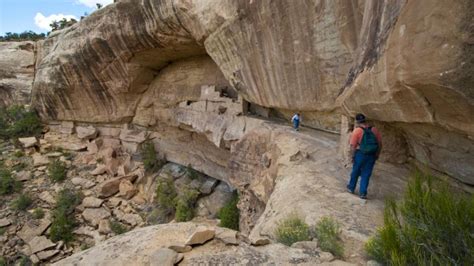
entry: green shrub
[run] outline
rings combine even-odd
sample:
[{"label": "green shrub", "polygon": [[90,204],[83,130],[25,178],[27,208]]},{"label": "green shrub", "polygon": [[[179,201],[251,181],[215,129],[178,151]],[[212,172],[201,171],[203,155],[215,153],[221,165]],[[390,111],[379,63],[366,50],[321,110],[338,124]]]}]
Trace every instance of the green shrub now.
[{"label": "green shrub", "polygon": [[172,213],[175,209],[177,193],[172,179],[163,179],[158,181],[158,184],[156,192],[156,198],[160,208],[166,212],[168,213]]},{"label": "green shrub", "polygon": [[158,170],[162,167],[163,163],[162,161],[157,158],[157,156],[154,145],[152,141],[148,141],[143,144],[141,152],[145,169],[148,172],[154,172]]},{"label": "green shrub", "polygon": [[41,208],[38,208],[34,209],[34,210],[32,215],[34,219],[42,219],[45,215],[44,210]]},{"label": "green shrub", "polygon": [[410,181],[402,202],[397,203],[391,199],[386,202],[383,227],[378,229],[377,234],[366,243],[366,251],[371,258],[388,265],[474,265],[474,195],[465,195],[454,191],[445,183],[433,183],[433,177],[418,172]]},{"label": "green shrub", "polygon": [[329,217],[324,217],[315,225],[315,232],[320,248],[324,251],[330,252],[335,256],[342,259],[344,251],[341,239],[340,238],[340,227],[338,223]]},{"label": "green shrub", "polygon": [[128,231],[126,227],[120,223],[115,221],[110,221],[110,227],[112,231],[113,232],[117,235],[119,235],[127,232]]},{"label": "green shrub", "polygon": [[229,201],[219,210],[218,215],[219,220],[220,218],[220,222],[219,226],[228,228],[239,231],[239,218],[240,214],[239,210],[237,206],[239,199],[237,192],[235,191],[233,196],[230,201]]},{"label": "green shrub", "polygon": [[23,255],[22,255],[19,260],[17,264],[17,265],[22,266],[28,266],[33,265],[32,261],[27,256]]},{"label": "green shrub", "polygon": [[11,172],[7,169],[0,166],[0,195],[5,195],[20,191],[22,186],[21,182],[20,182],[13,178]]},{"label": "green shrub", "polygon": [[56,161],[51,162],[48,167],[48,173],[51,180],[55,182],[59,182],[64,181],[67,175],[67,170],[65,162],[58,160],[54,160]]},{"label": "green shrub", "polygon": [[5,234],[6,230],[6,228],[0,228],[0,236],[3,236]]},{"label": "green shrub", "polygon": [[13,106],[6,109],[0,110],[0,137],[4,139],[14,138],[21,137],[34,136],[40,134],[42,130],[41,122],[39,118],[35,112],[27,110],[24,106]]},{"label": "green shrub", "polygon": [[290,246],[294,243],[301,241],[307,241],[311,239],[309,226],[300,218],[297,215],[293,214],[279,223],[278,224],[275,233],[278,242]]},{"label": "green shrub", "polygon": [[7,266],[7,262],[5,258],[1,256],[0,257],[0,266]]},{"label": "green shrub", "polygon": [[16,198],[16,199],[12,201],[11,206],[14,209],[18,211],[24,211],[29,207],[31,206],[33,202],[29,195],[27,194],[21,194],[21,195]]},{"label": "green shrub", "polygon": [[75,208],[81,201],[81,196],[77,193],[71,190],[65,189],[60,191],[57,197],[56,205],[52,213],[52,222],[50,230],[50,237],[53,241],[57,241],[62,240],[67,243],[73,240],[73,230],[77,223],[73,214]]},{"label": "green shrub", "polygon": [[199,195],[199,191],[198,191],[194,189],[189,189],[189,188],[184,190],[184,191],[180,196],[179,194],[176,207],[176,211],[175,218],[177,222],[184,222],[189,221],[194,217],[194,213],[195,205]]},{"label": "green shrub", "polygon": [[18,150],[12,155],[17,158],[24,157],[25,155],[25,153],[23,151],[19,150]]}]

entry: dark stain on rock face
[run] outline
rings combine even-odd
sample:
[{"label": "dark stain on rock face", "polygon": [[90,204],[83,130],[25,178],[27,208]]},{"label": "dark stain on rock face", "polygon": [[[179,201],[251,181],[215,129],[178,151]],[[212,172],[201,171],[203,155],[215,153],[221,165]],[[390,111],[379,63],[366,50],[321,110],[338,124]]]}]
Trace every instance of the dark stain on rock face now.
[{"label": "dark stain on rock face", "polygon": [[401,11],[406,2],[401,0],[399,1],[370,1],[365,4],[370,5],[371,11],[366,13],[372,16],[369,18],[363,18],[369,20],[367,30],[360,35],[360,40],[358,57],[355,59],[353,67],[349,71],[346,83],[344,85],[340,90],[338,95],[342,94],[346,88],[350,87],[359,74],[363,72],[366,69],[371,67],[376,63],[383,53],[383,49],[386,42],[397,21]]},{"label": "dark stain on rock face", "polygon": [[442,76],[442,82],[445,86],[456,90],[466,96],[472,105],[474,102],[474,28],[474,1],[470,0],[464,0],[463,5],[464,14],[461,20],[462,22],[459,26],[459,31],[462,41],[463,39],[462,51],[455,62],[460,62],[451,71]]}]

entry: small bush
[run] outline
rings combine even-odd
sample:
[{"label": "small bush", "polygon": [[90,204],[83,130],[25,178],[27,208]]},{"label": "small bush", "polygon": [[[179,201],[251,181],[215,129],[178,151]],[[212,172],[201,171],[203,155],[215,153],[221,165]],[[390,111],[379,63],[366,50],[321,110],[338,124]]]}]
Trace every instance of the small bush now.
[{"label": "small bush", "polygon": [[154,172],[158,170],[162,167],[163,163],[162,161],[157,158],[157,156],[154,145],[152,141],[146,141],[142,147],[142,156],[145,169],[148,172]]},{"label": "small bush", "polygon": [[24,211],[29,207],[31,206],[33,202],[29,195],[25,194],[22,194],[12,202],[11,205],[12,208],[18,211]]},{"label": "small bush", "polygon": [[32,261],[27,256],[23,255],[22,255],[19,260],[17,264],[17,265],[22,266],[28,266],[33,265]]},{"label": "small bush", "polygon": [[6,228],[0,228],[0,236],[3,236],[5,234],[6,230]]},{"label": "small bush", "polygon": [[197,190],[188,188],[184,190],[183,194],[179,195],[178,198],[176,208],[176,213],[175,217],[176,221],[181,222],[190,221],[194,216],[194,211],[196,202],[200,193]]},{"label": "small bush", "polygon": [[335,256],[342,259],[344,251],[341,239],[340,238],[340,227],[338,223],[329,217],[323,217],[317,224],[315,228],[315,232],[320,248],[324,251],[330,252]]},{"label": "small bush", "polygon": [[34,111],[30,111],[26,109],[22,106],[12,106],[5,110],[0,110],[0,137],[4,139],[32,136],[38,135],[42,132],[42,127],[40,119]]},{"label": "small bush", "polygon": [[285,245],[290,246],[294,243],[301,241],[307,241],[311,239],[309,226],[300,218],[297,215],[293,214],[278,224],[275,233],[277,241]]},{"label": "small bush", "polygon": [[67,170],[65,162],[58,160],[56,160],[49,164],[48,169],[48,173],[51,180],[55,182],[59,182],[64,181],[67,175]]},{"label": "small bush", "polygon": [[240,214],[239,210],[237,206],[239,199],[237,192],[234,192],[234,194],[230,201],[225,204],[219,211],[218,213],[218,217],[220,220],[220,222],[219,226],[228,228],[239,231],[239,218]]},{"label": "small bush", "polygon": [[161,179],[163,180],[159,180],[156,192],[156,199],[158,203],[160,208],[166,212],[170,213],[174,212],[175,208],[177,193],[172,179]]},{"label": "small bush", "polygon": [[34,219],[42,219],[45,215],[44,210],[41,208],[38,208],[34,209],[34,210],[32,215]]},{"label": "small bush", "polygon": [[117,235],[119,235],[127,232],[128,231],[126,227],[120,223],[115,221],[110,221],[110,227],[112,231],[113,232]]},{"label": "small bush", "polygon": [[433,184],[433,177],[418,172],[410,181],[403,199],[398,205],[393,199],[386,202],[383,227],[378,230],[375,236],[366,243],[366,250],[371,258],[388,265],[474,265],[474,195],[465,195],[451,191],[449,185],[442,183]]},{"label": "small bush", "polygon": [[60,191],[57,197],[56,205],[52,213],[52,222],[50,230],[50,237],[53,241],[57,241],[62,240],[67,243],[73,240],[73,230],[76,225],[76,221],[74,215],[73,216],[74,209],[81,201],[81,196],[77,193],[71,190],[65,189]]},{"label": "small bush", "polygon": [[7,266],[7,262],[5,258],[1,256],[0,257],[0,266]]},{"label": "small bush", "polygon": [[24,157],[25,155],[25,153],[23,151],[19,150],[17,150],[13,155],[14,157],[19,158]]},{"label": "small bush", "polygon": [[20,191],[22,186],[21,182],[20,182],[13,178],[11,172],[7,169],[0,166],[0,195],[5,195],[12,194],[12,193]]}]

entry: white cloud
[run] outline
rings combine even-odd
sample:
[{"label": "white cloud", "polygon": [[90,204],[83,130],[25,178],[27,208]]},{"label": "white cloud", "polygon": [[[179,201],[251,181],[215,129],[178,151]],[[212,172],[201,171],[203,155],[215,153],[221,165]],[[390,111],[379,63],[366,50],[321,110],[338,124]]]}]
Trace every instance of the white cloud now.
[{"label": "white cloud", "polygon": [[77,2],[91,8],[96,8],[96,4],[99,3],[103,5],[103,6],[107,5],[114,2],[112,1],[114,0],[77,0]]},{"label": "white cloud", "polygon": [[37,26],[42,29],[49,31],[51,31],[51,29],[50,24],[54,21],[59,21],[65,18],[69,20],[69,19],[73,18],[77,20],[77,18],[73,15],[55,14],[50,15],[45,17],[42,13],[38,12],[35,17],[34,19],[36,26]]}]

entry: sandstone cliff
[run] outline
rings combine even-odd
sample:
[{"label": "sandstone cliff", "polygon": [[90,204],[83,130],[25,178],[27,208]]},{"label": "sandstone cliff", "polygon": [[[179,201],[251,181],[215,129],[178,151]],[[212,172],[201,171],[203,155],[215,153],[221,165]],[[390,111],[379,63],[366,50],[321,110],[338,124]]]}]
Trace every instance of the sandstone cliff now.
[{"label": "sandstone cliff", "polygon": [[55,34],[39,44],[34,94],[35,104],[45,119],[103,123],[131,122],[145,126],[164,124],[175,126],[181,116],[173,110],[182,102],[198,101],[201,85],[213,85],[220,91],[237,91],[246,112],[247,105],[262,109],[265,116],[288,117],[293,111],[302,111],[306,125],[340,131],[339,114],[350,115],[363,111],[385,131],[388,143],[394,143],[385,157],[402,164],[412,158],[437,170],[448,174],[468,184],[473,184],[473,103],[471,70],[472,30],[469,23],[472,7],[469,1],[444,2],[434,1],[297,1],[183,1],[148,1],[138,4],[134,1],[121,1],[95,13],[80,23]]},{"label": "sandstone cliff", "polygon": [[[275,222],[298,208],[310,223],[329,213],[344,221],[344,238],[349,242],[364,241],[379,223],[385,195],[402,191],[407,163],[412,162],[446,174],[468,186],[474,185],[474,100],[472,75],[473,41],[472,15],[474,7],[469,0],[449,1],[388,1],[237,0],[194,1],[184,0],[121,0],[98,11],[73,26],[54,33],[46,40],[38,42],[32,103],[54,131],[70,134],[84,125],[93,125],[104,142],[121,144],[132,156],[146,139],[152,139],[158,152],[169,161],[190,166],[237,188],[242,195],[240,203],[242,232],[256,238],[266,236],[271,238]],[[374,177],[375,184],[385,184],[373,190],[376,199],[366,206],[342,193],[347,173],[335,152],[338,141],[343,155],[352,124],[351,119],[357,112],[364,112],[382,132],[385,140],[382,160],[393,164],[380,164]],[[302,112],[307,131],[302,133],[291,132],[289,127],[279,124],[281,118],[287,119],[296,111]],[[315,128],[335,132],[341,136],[323,134],[308,128]],[[358,215],[358,209],[364,209],[366,215]]]},{"label": "sandstone cliff", "polygon": [[10,106],[16,104],[30,104],[30,98],[33,82],[34,74],[35,54],[34,56],[35,42],[0,42],[0,107]]}]

